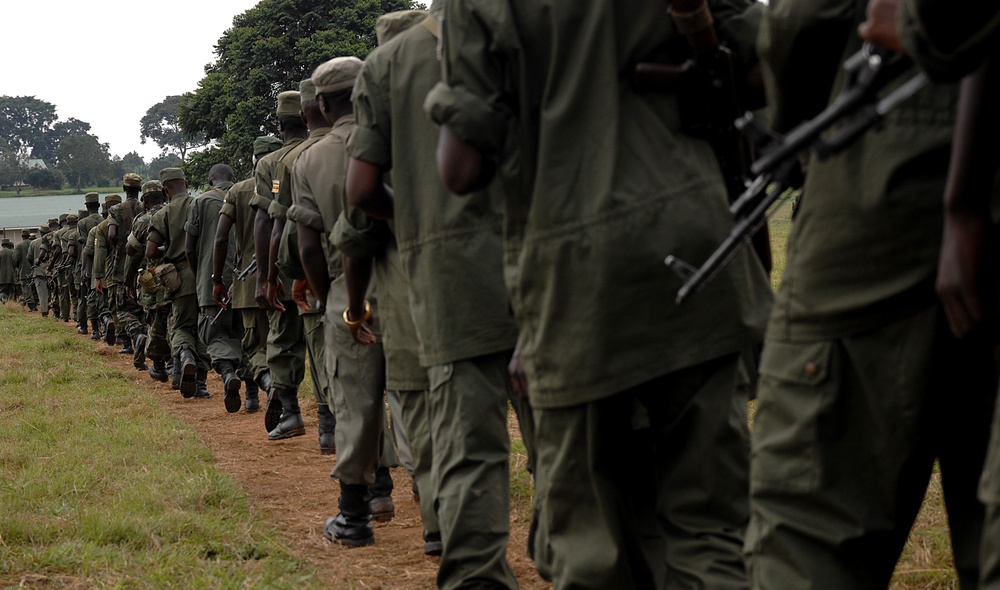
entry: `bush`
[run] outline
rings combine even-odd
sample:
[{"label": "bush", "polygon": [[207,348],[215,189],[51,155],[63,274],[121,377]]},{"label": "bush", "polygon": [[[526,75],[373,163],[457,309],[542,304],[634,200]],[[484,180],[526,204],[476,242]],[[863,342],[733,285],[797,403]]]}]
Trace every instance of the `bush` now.
[{"label": "bush", "polygon": [[65,182],[65,176],[59,171],[54,169],[42,168],[37,168],[28,172],[25,178],[26,182],[31,186],[38,189],[55,190],[61,189]]}]

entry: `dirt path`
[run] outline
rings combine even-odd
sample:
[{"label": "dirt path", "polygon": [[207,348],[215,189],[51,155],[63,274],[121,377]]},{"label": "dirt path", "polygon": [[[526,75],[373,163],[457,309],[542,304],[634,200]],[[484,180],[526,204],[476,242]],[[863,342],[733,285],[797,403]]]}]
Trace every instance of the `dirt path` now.
[{"label": "dirt path", "polygon": [[[337,512],[338,483],[328,476],[335,463],[335,456],[321,456],[318,447],[316,404],[310,392],[300,396],[307,432],[305,436],[274,442],[267,441],[262,412],[229,414],[224,410],[221,379],[214,373],[210,375],[208,385],[214,396],[208,400],[186,400],[167,383],[158,383],[131,366],[131,358],[102,343],[91,343],[102,358],[127,373],[137,388],[152,391],[164,410],[187,422],[202,436],[217,458],[220,469],[235,478],[255,501],[254,509],[264,518],[273,519],[284,534],[292,551],[308,559],[317,570],[323,584],[332,588],[434,588],[438,560],[424,555],[419,509],[411,494],[411,479],[402,467],[393,470],[395,518],[386,524],[375,524],[376,545],[364,548],[349,549],[326,541],[321,532],[326,518]],[[552,587],[540,579],[525,552],[527,528],[525,515],[513,514],[508,557],[522,589],[546,589]]]}]

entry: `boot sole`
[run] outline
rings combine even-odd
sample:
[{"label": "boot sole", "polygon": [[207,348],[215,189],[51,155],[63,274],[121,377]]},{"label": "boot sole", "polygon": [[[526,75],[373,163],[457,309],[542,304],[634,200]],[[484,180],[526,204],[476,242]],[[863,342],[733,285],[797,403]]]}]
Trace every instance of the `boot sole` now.
[{"label": "boot sole", "polygon": [[182,374],[180,382],[180,392],[184,398],[192,398],[195,394],[197,386],[195,379],[196,368],[195,364],[192,363],[183,367],[182,368]]},{"label": "boot sole", "polygon": [[268,434],[268,439],[273,441],[277,440],[281,440],[293,437],[305,435],[305,429],[304,424],[303,426],[299,426],[287,432],[279,433],[275,435],[273,431]]},{"label": "boot sole", "polygon": [[116,329],[113,323],[109,322],[106,331],[104,335],[104,340],[107,345],[112,346],[115,344],[116,338]]},{"label": "boot sole", "polygon": [[371,522],[388,522],[392,520],[395,516],[395,512],[393,511],[391,512],[373,513],[371,516]]},{"label": "boot sole", "polygon": [[335,446],[329,447],[322,447],[321,445],[320,449],[321,451],[321,455],[335,455],[336,453],[336,448]]},{"label": "boot sole", "polygon": [[334,517],[330,517],[327,521],[323,528],[323,536],[329,541],[338,544],[353,548],[368,546],[373,545],[375,541],[374,535],[362,538],[354,538],[338,537],[334,534],[330,525],[331,521]]},{"label": "boot sole", "polygon": [[239,411],[243,404],[242,400],[239,394],[240,382],[238,379],[233,379],[226,387],[224,402],[227,413],[236,413]]},{"label": "boot sole", "polygon": [[269,433],[275,429],[280,422],[280,418],[282,410],[282,406],[277,396],[278,395],[272,392],[268,393],[265,411],[264,422],[265,430]]}]

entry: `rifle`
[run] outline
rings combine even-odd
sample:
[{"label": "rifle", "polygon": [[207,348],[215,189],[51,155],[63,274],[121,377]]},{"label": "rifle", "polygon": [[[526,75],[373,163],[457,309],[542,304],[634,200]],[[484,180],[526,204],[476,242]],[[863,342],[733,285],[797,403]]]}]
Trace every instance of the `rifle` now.
[{"label": "rifle", "polygon": [[257,270],[257,262],[254,256],[254,258],[250,264],[243,270],[236,273],[232,282],[228,289],[226,297],[226,306],[220,308],[216,315],[211,319],[211,324],[215,324],[221,316],[224,311],[228,309],[233,296],[234,287],[237,281],[243,281]]},{"label": "rifle", "polygon": [[[812,119],[802,123],[782,137],[759,126],[750,112],[736,122],[736,126],[750,138],[771,142],[750,169],[755,178],[729,208],[736,221],[729,235],[698,269],[671,254],[664,262],[685,281],[675,298],[678,305],[705,287],[749,242],[776,209],[775,204],[787,191],[799,188],[803,183],[798,157],[803,150],[812,150],[819,160],[825,160],[849,147],[868,130],[878,125],[888,113],[928,84],[928,78],[922,73],[916,74],[879,100],[878,93],[908,70],[912,64],[908,58],[866,45],[843,63],[847,76],[845,86],[826,109]],[[844,124],[825,140],[820,136],[840,123]]]}]

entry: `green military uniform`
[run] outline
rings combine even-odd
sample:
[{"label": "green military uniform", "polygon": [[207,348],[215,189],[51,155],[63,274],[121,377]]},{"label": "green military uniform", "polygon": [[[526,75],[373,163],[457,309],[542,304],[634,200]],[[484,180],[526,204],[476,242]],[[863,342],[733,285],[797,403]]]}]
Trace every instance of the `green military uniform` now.
[{"label": "green military uniform", "polygon": [[[542,4],[523,0],[471,1],[446,4],[444,47],[445,79],[426,98],[431,117],[489,156],[504,158],[516,144],[519,172],[498,180],[506,183],[507,256],[516,270],[506,272],[512,307],[517,318],[538,439],[542,540],[533,548],[558,588],[603,588],[623,586],[742,588],[746,583],[740,551],[748,514],[745,403],[733,404],[738,351],[758,341],[771,298],[766,278],[755,258],[743,252],[706,290],[679,309],[667,301],[681,283],[661,262],[666,254],[703,261],[725,237],[731,222],[725,190],[709,145],[679,133],[680,114],[674,96],[635,93],[624,74],[638,61],[653,59],[662,47],[684,43],[663,13],[662,3],[556,0]],[[720,34],[744,66],[752,66],[758,13],[749,1],[710,1]]]},{"label": "green military uniform", "polygon": [[[418,111],[424,96],[440,79],[435,21],[431,19],[394,37],[368,56],[353,95],[358,126],[349,143],[350,156],[392,172],[395,200],[394,234],[409,283],[411,314],[420,343],[419,362],[427,369],[430,386],[428,420],[432,446],[433,473],[437,476],[437,512],[444,548],[437,584],[443,588],[458,587],[474,579],[512,588],[516,583],[505,557],[509,525],[507,408],[512,391],[506,369],[516,338],[516,327],[508,312],[503,284],[500,202],[496,195],[482,194],[465,200],[452,198],[441,185],[434,162],[438,129]],[[452,282],[445,277],[463,277]]]},{"label": "green military uniform", "polygon": [[96,290],[97,281],[101,281],[101,289],[102,293],[98,292],[99,304],[99,318],[102,329],[107,337],[106,342],[110,345],[114,344],[114,336],[118,331],[115,314],[110,310],[110,293],[105,287],[108,280],[109,271],[113,272],[113,265],[109,265],[108,252],[108,231],[109,217],[105,217],[94,229],[93,273],[95,289]]},{"label": "green military uniform", "polygon": [[[213,266],[215,237],[219,217],[227,191],[234,186],[232,182],[222,181],[194,199],[188,209],[184,230],[197,239],[198,274],[195,278],[198,304],[200,308],[198,323],[199,338],[205,343],[214,369],[221,375],[225,374],[225,363],[229,363],[235,372],[243,363],[243,352],[241,341],[244,330],[239,313],[231,309],[223,310],[217,321],[212,322],[219,310],[213,299]],[[223,283],[232,284],[235,252],[235,244],[230,241],[222,277]]]},{"label": "green military uniform", "polygon": [[[958,90],[956,86],[934,85],[919,92],[887,116],[880,132],[867,134],[840,155],[823,162],[811,160],[796,220],[788,241],[788,262],[768,330],[760,371],[759,403],[753,431],[751,494],[753,512],[747,544],[748,565],[755,588],[813,588],[818,581],[835,588],[886,588],[927,488],[935,458],[940,460],[956,566],[962,587],[975,587],[979,572],[979,549],[984,510],[974,497],[989,434],[989,418],[996,398],[997,370],[990,343],[976,339],[956,340],[951,334],[934,289],[943,226],[942,205]],[[823,109],[844,78],[837,64],[862,46],[854,31],[864,19],[866,3],[849,0],[771,1],[760,42],[774,123],[781,132]],[[954,404],[953,391],[962,391],[962,403]]]},{"label": "green military uniform", "polygon": [[[80,322],[85,331],[88,320],[92,321],[94,330],[98,327],[96,315],[92,315],[95,311],[93,287],[90,280],[85,280],[93,275],[91,269],[85,269],[81,266],[79,274],[81,279],[80,290]],[[97,211],[79,219],[76,249],[79,258],[82,263],[84,252],[88,246],[88,237],[90,237],[89,244],[93,248],[93,237],[89,234],[103,218]],[[91,203],[99,203],[99,193],[88,193],[85,197],[85,202],[89,208]]]},{"label": "green military uniform", "polygon": [[[901,41],[915,62],[935,80],[954,80],[973,71],[988,57],[997,58],[997,43],[1000,39],[1000,7],[994,3],[985,3],[972,1],[910,0],[899,5],[898,32]],[[995,411],[990,446],[986,459],[978,493],[979,500],[985,504],[986,513],[980,553],[980,588],[987,590],[1000,590],[1000,402]],[[998,201],[995,192],[993,198],[994,212]]]},{"label": "green military uniform", "polygon": [[20,286],[21,292],[22,302],[30,308],[34,305],[30,287],[30,268],[33,263],[28,261],[28,250],[30,247],[29,230],[23,230],[21,236],[21,241],[15,245],[14,250],[16,280]]},{"label": "green military uniform", "polygon": [[[260,309],[254,297],[254,273],[242,281],[238,281],[233,286],[232,309],[240,313],[244,331],[241,344],[248,363],[250,379],[256,379],[267,370],[266,347],[268,328],[268,319],[265,311]],[[233,219],[232,240],[236,242],[235,259],[235,267],[241,270],[245,269],[254,259],[254,212],[250,205],[255,189],[255,179],[250,178],[237,183],[227,192],[221,214]]]},{"label": "green military uniform", "polygon": [[8,238],[4,238],[0,250],[0,304],[14,297],[16,281],[14,245]]},{"label": "green military uniform", "polygon": [[[134,269],[138,257],[142,257],[142,252],[130,258],[126,253],[127,245],[127,238],[131,231],[134,219],[143,212],[143,206],[138,199],[126,198],[123,202],[109,209],[108,227],[116,227],[116,244],[108,244],[114,256],[113,272],[109,268],[108,283],[108,298],[117,329],[127,344],[123,352],[129,349],[129,342],[135,342],[145,331],[145,325],[142,316],[142,310],[134,296],[134,282],[129,282],[130,269]],[[141,180],[137,175],[126,175],[125,183],[129,186],[135,186],[138,191]]]},{"label": "green military uniform", "polygon": [[[164,248],[162,262],[175,264],[180,280],[180,286],[171,296],[171,310],[168,322],[170,326],[170,345],[175,358],[175,373],[182,364],[179,359],[185,348],[193,354],[197,370],[196,383],[202,386],[211,361],[205,344],[198,336],[198,320],[199,312],[196,279],[185,257],[185,232],[184,227],[193,198],[185,191],[171,196],[169,203],[154,214],[150,222],[148,241]],[[191,376],[184,375],[180,380],[182,394],[188,397],[195,395],[195,388],[189,385]],[[183,177],[179,170],[168,168],[161,172],[161,183]]]},{"label": "green military uniform", "polygon": [[[64,322],[68,322],[72,311],[72,273],[71,266],[64,268],[68,255],[68,247],[71,241],[69,236],[70,232],[78,234],[77,226],[78,217],[74,215],[66,215],[66,221],[67,225],[56,231],[53,238],[53,247],[58,249],[58,257],[54,264],[54,271],[58,288],[58,300],[60,315]],[[56,266],[60,270],[55,270]]]},{"label": "green military uniform", "polygon": [[[154,369],[160,371],[162,367],[171,357],[171,350],[168,335],[168,318],[170,314],[170,305],[169,301],[154,300],[145,308],[147,325],[147,337],[144,354],[154,362]],[[155,214],[165,206],[161,203],[154,206],[139,216],[133,221],[132,230],[128,237],[128,243],[139,252],[144,253],[149,234],[152,219]],[[157,181],[150,181],[143,186],[144,194],[153,191],[162,192],[162,188]],[[155,265],[150,260],[144,260],[147,268]],[[158,373],[163,380],[163,373]],[[151,369],[151,377],[155,370]]]},{"label": "green military uniform", "polygon": [[47,247],[44,239],[48,232],[47,226],[41,226],[39,233],[39,237],[32,241],[29,250],[28,256],[34,268],[31,275],[38,298],[39,307],[42,313],[43,317],[47,317],[49,306],[49,292],[46,279],[45,270],[45,257],[47,253]]},{"label": "green military uniform", "polygon": [[[274,387],[291,390],[296,389],[304,377],[306,349],[303,336],[302,322],[298,314],[297,307],[290,299],[282,302],[285,308],[284,312],[274,310],[268,312],[269,324],[267,339],[267,365]],[[255,170],[255,192],[250,203],[253,208],[268,211],[274,196],[278,193],[281,170],[279,162],[291,150],[303,142],[302,138],[296,138],[284,143],[283,148],[258,160]],[[291,281],[286,277],[279,275],[279,281],[284,289],[287,298],[291,295]],[[258,260],[258,266],[266,264],[267,256],[262,253]]]}]

